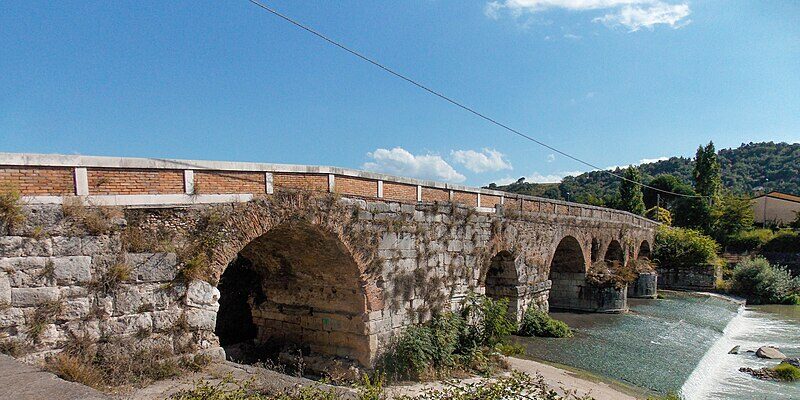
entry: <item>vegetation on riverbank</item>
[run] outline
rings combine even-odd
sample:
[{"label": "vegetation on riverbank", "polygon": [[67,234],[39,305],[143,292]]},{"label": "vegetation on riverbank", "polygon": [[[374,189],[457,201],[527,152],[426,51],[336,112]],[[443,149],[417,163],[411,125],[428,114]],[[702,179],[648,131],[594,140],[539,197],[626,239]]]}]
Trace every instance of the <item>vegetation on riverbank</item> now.
[{"label": "vegetation on riverbank", "polygon": [[572,337],[573,333],[567,324],[563,322],[552,318],[546,312],[530,307],[525,313],[518,332],[519,336],[531,336],[546,337],[563,338]]},{"label": "vegetation on riverbank", "polygon": [[475,372],[483,374],[489,374],[503,365],[500,350],[507,337],[517,330],[517,325],[508,317],[508,300],[494,300],[484,296],[470,295],[457,313],[449,312],[435,316],[426,323],[409,327],[391,343],[384,357],[379,364],[379,368],[385,372],[390,380],[422,380],[447,378],[460,372]]},{"label": "vegetation on riverbank", "polygon": [[[510,375],[490,380],[482,380],[473,383],[453,384],[437,389],[433,388],[425,390],[422,394],[411,396],[406,395],[395,397],[399,400],[503,400],[513,398],[533,400],[592,400],[591,396],[579,396],[568,389],[561,389],[565,394],[561,395],[546,384],[542,376],[533,377],[527,374],[514,371]],[[171,396],[170,400],[331,400],[341,398],[336,391],[319,387],[295,387],[276,393],[266,393],[254,389],[252,381],[235,381],[229,377],[216,384],[205,381],[198,381],[193,388],[179,392]],[[355,400],[383,400],[388,397],[381,380],[372,380],[365,376],[361,384],[356,386]]]},{"label": "vegetation on riverbank", "polygon": [[751,259],[747,259],[741,262],[734,268],[730,286],[730,292],[746,298],[749,303],[756,304],[793,304],[800,305],[800,277],[793,277],[784,267],[771,265],[763,256]]}]

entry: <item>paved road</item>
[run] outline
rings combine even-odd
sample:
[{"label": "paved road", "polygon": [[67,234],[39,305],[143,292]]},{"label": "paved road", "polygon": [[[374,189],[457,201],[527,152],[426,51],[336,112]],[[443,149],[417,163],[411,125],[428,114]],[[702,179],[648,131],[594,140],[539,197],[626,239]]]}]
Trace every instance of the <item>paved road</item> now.
[{"label": "paved road", "polygon": [[72,400],[76,399],[87,400],[109,400],[107,396],[86,386],[63,380],[51,373],[43,371],[33,366],[23,363],[0,353],[0,400]]}]

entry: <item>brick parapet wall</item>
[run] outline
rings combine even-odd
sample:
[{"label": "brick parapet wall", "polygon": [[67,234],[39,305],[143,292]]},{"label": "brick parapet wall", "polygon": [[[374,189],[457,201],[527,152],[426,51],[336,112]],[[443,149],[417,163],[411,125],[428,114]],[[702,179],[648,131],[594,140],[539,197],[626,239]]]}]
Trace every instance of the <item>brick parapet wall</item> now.
[{"label": "brick parapet wall", "polygon": [[[289,165],[172,160],[0,153],[0,184],[18,188],[22,195],[36,197],[74,195],[107,196],[152,195],[174,195],[164,202],[186,201],[182,195],[270,194],[275,188],[335,192],[341,195],[366,198],[378,198],[405,203],[428,202],[455,202],[488,211],[502,203],[506,208],[529,212],[599,219],[649,227],[657,226],[653,221],[621,211],[592,206],[436,182],[419,180],[330,167],[294,166]],[[220,197],[213,201],[232,201],[226,197]],[[236,197],[240,201],[252,197]]]}]

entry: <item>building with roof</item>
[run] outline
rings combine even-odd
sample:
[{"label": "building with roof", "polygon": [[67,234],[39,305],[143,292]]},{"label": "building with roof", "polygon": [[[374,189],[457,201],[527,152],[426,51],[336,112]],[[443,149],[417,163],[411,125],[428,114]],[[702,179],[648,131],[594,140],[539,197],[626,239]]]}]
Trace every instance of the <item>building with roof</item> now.
[{"label": "building with roof", "polygon": [[786,225],[797,219],[797,213],[800,213],[800,196],[773,191],[753,198],[754,220],[755,224],[762,224]]}]

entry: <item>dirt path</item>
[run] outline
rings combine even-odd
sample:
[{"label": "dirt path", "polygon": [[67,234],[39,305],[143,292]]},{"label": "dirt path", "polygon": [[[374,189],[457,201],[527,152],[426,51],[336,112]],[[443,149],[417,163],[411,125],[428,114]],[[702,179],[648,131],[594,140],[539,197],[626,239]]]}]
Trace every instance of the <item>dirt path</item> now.
[{"label": "dirt path", "polygon": [[[253,388],[270,391],[275,391],[300,385],[306,386],[313,385],[338,391],[340,398],[351,398],[355,392],[350,389],[325,385],[307,379],[292,377],[261,368],[229,362],[211,364],[205,371],[155,383],[147,387],[128,394],[121,394],[114,396],[121,400],[161,400],[183,389],[191,388],[197,380],[204,379],[216,384],[228,375],[238,381],[252,380]],[[535,361],[515,358],[509,358],[511,368],[534,376],[541,373],[547,385],[563,394],[562,387],[572,390],[579,396],[589,395],[598,400],[637,400],[637,398],[605,383],[579,376],[575,373]],[[428,383],[414,383],[406,385],[396,385],[386,389],[390,398],[401,395],[417,395],[428,389],[443,387],[442,383],[432,382]],[[483,378],[468,378],[462,382],[474,382]]]}]

